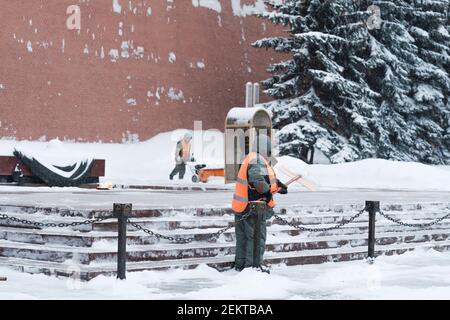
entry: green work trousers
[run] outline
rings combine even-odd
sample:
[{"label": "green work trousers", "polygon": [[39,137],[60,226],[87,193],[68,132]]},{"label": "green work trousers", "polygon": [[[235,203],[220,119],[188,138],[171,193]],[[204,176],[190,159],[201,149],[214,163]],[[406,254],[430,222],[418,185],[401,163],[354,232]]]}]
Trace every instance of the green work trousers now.
[{"label": "green work trousers", "polygon": [[265,247],[267,235],[266,221],[272,217],[274,213],[272,208],[266,206],[259,224],[260,231],[259,246],[259,257],[258,261],[255,261],[255,230],[257,219],[256,215],[250,215],[244,222],[239,220],[248,212],[248,208],[242,215],[235,215],[236,252],[235,257],[235,268],[240,270],[251,267],[260,267],[263,262],[263,256],[265,251]]}]

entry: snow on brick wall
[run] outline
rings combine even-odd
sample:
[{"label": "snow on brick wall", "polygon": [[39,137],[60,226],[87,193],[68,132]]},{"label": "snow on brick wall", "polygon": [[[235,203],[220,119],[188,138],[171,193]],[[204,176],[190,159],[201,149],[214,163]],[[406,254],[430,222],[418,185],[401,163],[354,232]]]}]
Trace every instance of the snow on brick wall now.
[{"label": "snow on brick wall", "polygon": [[[169,0],[154,1],[146,0],[64,0],[56,1],[34,0],[36,1],[2,2],[2,32],[0,36],[1,67],[0,106],[1,116],[0,137],[15,137],[19,139],[38,139],[42,137],[90,141],[121,142],[124,135],[131,134],[147,139],[160,132],[181,128],[192,128],[195,120],[202,121],[205,128],[223,129],[224,118],[231,107],[244,104],[244,84],[248,81],[258,81],[266,78],[265,68],[271,59],[268,53],[253,48],[249,45],[259,38],[269,36],[277,32],[263,20],[249,15],[265,9],[262,0],[193,0],[189,1]],[[80,10],[80,30],[68,30],[66,23],[71,14],[67,14],[68,7],[76,5]]]}]

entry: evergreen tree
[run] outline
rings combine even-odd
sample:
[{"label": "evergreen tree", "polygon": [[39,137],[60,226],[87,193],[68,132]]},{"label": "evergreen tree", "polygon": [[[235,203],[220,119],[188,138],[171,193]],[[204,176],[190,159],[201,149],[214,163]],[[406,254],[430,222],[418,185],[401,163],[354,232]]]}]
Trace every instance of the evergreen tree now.
[{"label": "evergreen tree", "polygon": [[419,161],[429,163],[443,163],[450,161],[445,136],[448,125],[449,99],[449,91],[450,83],[448,73],[450,69],[448,62],[450,48],[445,26],[448,22],[446,14],[449,1],[396,0],[398,1],[372,1],[380,8],[382,21],[380,29],[370,30],[371,55],[368,61],[374,82],[371,87],[381,94],[383,99],[380,109],[382,117],[381,124],[389,134],[382,139],[378,156],[391,159]]},{"label": "evergreen tree", "polygon": [[[273,112],[275,127],[279,129],[280,147],[283,154],[299,156],[301,147],[313,144],[334,162],[348,161],[373,157],[441,163],[449,161],[449,100],[448,59],[449,55],[448,30],[448,0],[361,1],[345,0],[285,0],[282,4],[266,1],[272,10],[261,15],[273,23],[288,26],[288,36],[262,39],[253,44],[257,47],[271,49],[292,55],[292,59],[271,65],[267,70],[274,75],[263,83],[267,94],[277,99],[267,106]],[[367,10],[374,5],[381,9],[382,23],[375,28],[367,27],[373,13]]]}]

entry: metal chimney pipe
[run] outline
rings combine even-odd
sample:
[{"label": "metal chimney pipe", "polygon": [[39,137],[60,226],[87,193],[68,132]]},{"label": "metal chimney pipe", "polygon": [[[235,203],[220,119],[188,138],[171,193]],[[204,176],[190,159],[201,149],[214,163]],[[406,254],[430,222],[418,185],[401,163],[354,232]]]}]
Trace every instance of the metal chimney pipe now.
[{"label": "metal chimney pipe", "polygon": [[258,83],[254,83],[253,86],[253,106],[254,106],[260,102],[260,84]]},{"label": "metal chimney pipe", "polygon": [[245,106],[246,108],[250,108],[253,107],[254,103],[253,102],[253,86],[251,82],[248,82],[246,85],[246,93]]}]

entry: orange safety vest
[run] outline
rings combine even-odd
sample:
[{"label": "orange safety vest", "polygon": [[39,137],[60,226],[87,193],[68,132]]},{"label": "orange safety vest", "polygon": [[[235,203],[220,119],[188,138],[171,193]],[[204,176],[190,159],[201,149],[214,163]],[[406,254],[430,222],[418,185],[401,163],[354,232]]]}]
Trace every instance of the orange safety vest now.
[{"label": "orange safety vest", "polygon": [[[236,183],[234,197],[233,196],[232,207],[233,211],[240,213],[244,212],[247,207],[249,202],[248,197],[248,191],[249,187],[248,178],[248,166],[258,157],[258,153],[253,152],[249,154],[244,160],[239,171]],[[270,190],[273,195],[279,191],[277,179],[274,171],[268,162],[261,156],[265,164],[269,175],[270,185]],[[275,206],[275,202],[273,199],[267,203],[269,207],[273,208]]]},{"label": "orange safety vest", "polygon": [[190,152],[191,146],[190,142],[186,142],[183,138],[181,142],[182,146],[181,155],[183,159],[188,160],[186,159],[190,159]]}]

